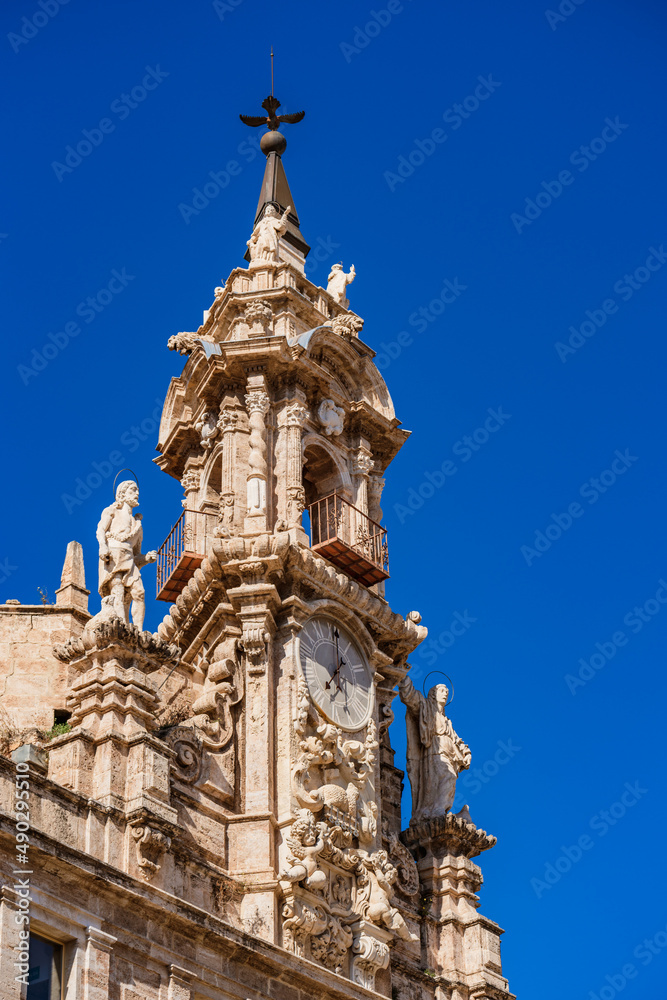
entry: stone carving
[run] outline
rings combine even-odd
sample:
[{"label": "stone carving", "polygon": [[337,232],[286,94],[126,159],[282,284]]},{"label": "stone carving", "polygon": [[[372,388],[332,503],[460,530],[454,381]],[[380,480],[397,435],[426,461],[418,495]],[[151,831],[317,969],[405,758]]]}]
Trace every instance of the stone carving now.
[{"label": "stone carving", "polygon": [[382,519],[383,513],[381,506],[381,497],[385,484],[385,480],[376,474],[371,474],[369,478],[368,487],[368,497],[369,517],[376,522],[380,523]]},{"label": "stone carving", "polygon": [[181,483],[183,489],[186,493],[199,491],[200,483],[200,476],[199,472],[193,471],[188,471],[182,476]]},{"label": "stone carving", "polygon": [[399,695],[406,706],[407,746],[407,764],[412,793],[412,824],[433,817],[445,815],[451,808],[455,794],[456,779],[460,771],[469,767],[471,758],[470,750],[453,729],[450,719],[445,714],[448,692],[446,685],[436,685],[430,690],[427,699],[415,689],[409,678],[405,677],[399,684]]},{"label": "stone carving", "polygon": [[270,303],[266,300],[256,300],[249,303],[245,310],[245,319],[249,329],[249,336],[254,337],[266,336],[273,315]]},{"label": "stone carving", "polygon": [[419,889],[419,878],[417,866],[412,855],[395,834],[390,837],[389,844],[389,856],[397,871],[398,875],[395,886],[404,894],[410,896],[415,895]]},{"label": "stone carving", "polygon": [[234,431],[236,430],[238,422],[238,413],[236,410],[229,408],[223,408],[220,413],[218,420],[218,427],[223,434]]},{"label": "stone carving", "polygon": [[353,942],[353,932],[343,924],[339,918],[331,914],[328,915],[326,931],[312,938],[311,945],[311,955],[316,961],[320,961],[323,965],[338,974],[342,973],[347,953]]},{"label": "stone carving", "polygon": [[333,265],[328,277],[327,291],[334,299],[338,303],[346,307],[348,303],[346,296],[346,289],[347,285],[353,282],[357,274],[353,264],[348,273],[344,272],[342,263],[337,263]]},{"label": "stone carving", "polygon": [[210,449],[215,438],[219,431],[217,414],[212,411],[207,411],[195,425],[195,430],[199,433],[201,446],[205,449]]},{"label": "stone carving", "polygon": [[249,390],[246,394],[245,401],[249,417],[250,428],[247,487],[247,508],[248,514],[264,514],[266,510],[266,481],[267,469],[266,456],[267,452],[265,418],[270,406],[269,397],[262,386],[253,386],[249,378]]},{"label": "stone carving", "polygon": [[353,981],[357,984],[373,991],[375,990],[375,978],[378,971],[388,967],[390,953],[388,944],[377,937],[362,933],[354,942],[352,949],[355,955],[353,966]]},{"label": "stone carving", "polygon": [[336,436],[342,433],[345,414],[343,408],[337,406],[332,399],[324,399],[320,405],[318,411],[318,418],[327,436]]},{"label": "stone carving", "polygon": [[197,728],[199,732],[202,745],[209,751],[216,752],[224,748],[233,735],[234,729],[231,708],[242,700],[244,692],[242,674],[235,660],[225,654],[224,648],[220,646],[214,653],[210,662],[203,660],[201,665],[206,674],[203,693],[193,703],[193,717],[183,725]]},{"label": "stone carving", "polygon": [[363,450],[359,450],[354,456],[352,464],[352,474],[355,475],[368,476],[372,469],[373,469],[374,463],[372,456],[367,452]]},{"label": "stone carving", "polygon": [[302,957],[306,955],[306,944],[309,937],[320,933],[326,929],[327,923],[327,915],[322,906],[313,906],[297,897],[291,897],[285,904],[282,913],[284,919],[283,926],[283,942],[286,949]]},{"label": "stone carving", "polygon": [[182,725],[171,728],[163,737],[164,741],[174,750],[176,756],[171,765],[174,774],[181,781],[188,784],[196,782],[200,775],[202,763],[202,742],[195,730],[189,726]]},{"label": "stone carving", "polygon": [[364,321],[360,317],[352,313],[344,315],[339,315],[333,318],[329,324],[335,333],[349,340],[358,336],[364,325]]},{"label": "stone carving", "polygon": [[[124,651],[131,652],[137,664],[144,660],[148,663],[176,664],[180,658],[180,650],[177,645],[169,643],[159,636],[146,631],[140,631],[136,625],[129,624],[119,617],[115,608],[113,597],[105,597],[102,601],[102,610],[87,623],[86,627],[79,638],[70,640],[65,644],[58,644],[53,647],[54,655],[63,662],[72,662],[83,656],[92,649],[102,650],[109,646],[120,645]],[[153,664],[150,669],[155,669]]]},{"label": "stone carving", "polygon": [[167,346],[169,350],[177,351],[183,355],[188,355],[194,350],[197,345],[197,339],[193,333],[181,332],[168,338]]},{"label": "stone carving", "polygon": [[394,932],[405,941],[419,941],[418,936],[412,934],[399,911],[390,904],[394,891],[393,887],[398,878],[398,871],[391,862],[386,851],[382,849],[370,854],[360,852],[363,873],[357,876],[358,896],[356,910],[365,918]]},{"label": "stone carving", "polygon": [[318,868],[317,860],[325,845],[324,834],[327,824],[315,823],[314,814],[307,809],[303,809],[291,829],[291,835],[286,839],[290,852],[289,859],[291,866],[280,874],[281,879],[290,882],[300,882],[304,880],[307,887],[315,890],[323,888],[327,883],[327,876],[325,872]]},{"label": "stone carving", "polygon": [[157,552],[153,550],[142,555],[141,548],[143,534],[140,514],[134,514],[133,509],[139,504],[139,490],[135,481],[123,481],[117,488],[115,502],[104,509],[97,527],[96,537],[99,544],[99,592],[102,597],[109,596],[113,598],[114,605],[119,617],[128,623],[131,603],[132,622],[141,632],[145,614],[145,593],[139,570],[148,563],[157,561]]},{"label": "stone carving", "polygon": [[336,875],[332,885],[331,893],[333,902],[340,904],[340,906],[346,909],[351,905],[351,889],[350,880],[344,876],[340,875]]},{"label": "stone carving", "polygon": [[[293,770],[293,782],[295,797],[302,807],[317,812],[327,806],[330,817],[344,829],[358,836],[357,804],[375,763],[375,751],[378,746],[374,722],[371,718],[368,724],[365,742],[346,739],[340,729],[328,723],[317,727],[317,736],[311,736],[301,740],[300,746],[302,752]],[[307,786],[312,779],[315,767],[320,767],[321,783],[315,790],[309,790]],[[336,783],[328,773],[332,769],[336,770],[338,778],[343,781],[344,785]]]},{"label": "stone carving", "polygon": [[171,842],[170,838],[159,830],[147,824],[139,824],[131,827],[131,831],[136,843],[136,849],[137,863],[141,871],[142,878],[148,880],[159,871],[161,866],[159,860],[164,852],[169,849]]},{"label": "stone carving", "polygon": [[267,262],[280,263],[279,248],[279,238],[286,232],[288,215],[292,211],[289,205],[281,217],[274,205],[268,205],[263,216],[256,225],[250,238],[247,242],[251,263],[255,265]]},{"label": "stone carving", "polygon": [[496,844],[498,838],[476,827],[470,816],[467,804],[456,814],[450,812],[443,816],[438,816],[410,826],[403,836],[408,844],[416,848],[426,844],[435,852],[461,856],[470,859],[491,848]]},{"label": "stone carving", "polygon": [[286,494],[286,514],[288,526],[301,524],[301,516],[305,508],[305,491],[302,484],[302,472],[303,460],[301,444],[302,429],[308,416],[308,411],[305,405],[298,398],[289,402],[283,412],[283,419],[286,430],[286,453],[287,471]]}]

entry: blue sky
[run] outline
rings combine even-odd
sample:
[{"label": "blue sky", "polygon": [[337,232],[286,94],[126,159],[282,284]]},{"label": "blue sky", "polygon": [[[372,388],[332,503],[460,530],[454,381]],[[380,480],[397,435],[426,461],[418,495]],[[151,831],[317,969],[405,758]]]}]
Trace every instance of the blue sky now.
[{"label": "blue sky", "polygon": [[[259,192],[263,164],[237,114],[255,114],[270,88],[268,46],[276,48],[276,92],[287,112],[306,108],[305,122],[289,130],[285,165],[306,239],[321,252],[308,271],[317,284],[339,258],[357,267],[350,304],[366,321],[363,338],[376,350],[401,420],[414,433],[388,472],[384,503],[392,571],[386,594],[397,611],[420,610],[431,635],[412,663],[416,685],[434,668],[454,679],[453,722],[473,751],[473,773],[459,789],[477,824],[498,835],[498,846],[483,857],[482,912],[506,927],[503,968],[521,998],[659,996],[667,973],[665,871],[648,853],[662,827],[664,664],[667,627],[664,412],[667,217],[664,199],[665,9],[651,0],[544,3],[354,3],[135,3],[55,5],[13,0],[2,8],[2,88],[7,100],[0,244],[6,368],[2,400],[7,488],[2,498],[1,597],[39,602],[38,586],[54,594],[68,540],[83,542],[89,587],[96,589],[95,525],[112,492],[108,466],[129,465],[139,477],[147,547],[159,546],[180,510],[181,489],[153,465],[158,408],[183,359],[165,348],[171,333],[196,329],[216,287],[242,259]],[[150,600],[146,624],[155,628],[167,608]],[[399,710],[392,734],[401,762],[403,725]],[[218,193],[194,203],[214,172]],[[81,163],[66,151],[83,141]],[[155,583],[152,567],[143,574],[150,594]],[[76,487],[92,475],[90,496]]]}]

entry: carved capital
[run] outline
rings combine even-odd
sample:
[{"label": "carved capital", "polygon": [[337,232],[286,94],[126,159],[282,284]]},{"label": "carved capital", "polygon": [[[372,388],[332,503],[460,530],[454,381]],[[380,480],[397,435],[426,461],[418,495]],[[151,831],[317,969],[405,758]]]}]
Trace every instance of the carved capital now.
[{"label": "carved capital", "polygon": [[265,336],[273,315],[270,303],[266,300],[254,300],[248,304],[245,310],[245,319],[249,327],[249,336]]},{"label": "carved capital", "polygon": [[308,410],[299,400],[288,403],[284,411],[284,421],[286,426],[291,427],[297,427],[302,428],[308,416]]},{"label": "carved capital", "polygon": [[247,410],[251,414],[259,414],[263,416],[267,413],[270,407],[270,400],[268,394],[262,389],[251,389],[245,396],[245,402]]},{"label": "carved capital", "polygon": [[364,451],[359,451],[354,457],[352,464],[352,474],[355,475],[369,476],[374,464],[372,456],[368,453]]},{"label": "carved capital", "polygon": [[230,408],[225,408],[221,410],[218,420],[218,427],[223,434],[236,430],[238,422],[238,411]]},{"label": "carved capital", "polygon": [[188,471],[182,476],[181,483],[183,489],[186,493],[198,491],[200,487],[200,473],[197,471],[191,470],[193,471]]}]

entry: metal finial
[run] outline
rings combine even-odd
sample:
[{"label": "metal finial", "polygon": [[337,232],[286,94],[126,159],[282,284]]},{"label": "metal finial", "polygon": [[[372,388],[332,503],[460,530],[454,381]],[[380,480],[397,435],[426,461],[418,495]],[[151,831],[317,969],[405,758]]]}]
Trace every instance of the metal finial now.
[{"label": "metal finial", "polygon": [[301,111],[293,114],[276,115],[277,109],[281,106],[281,102],[274,97],[272,92],[262,103],[262,107],[267,111],[267,116],[253,116],[239,115],[240,118],[243,123],[251,127],[258,127],[262,125],[266,125],[268,130],[273,131],[278,130],[282,123],[294,124],[299,122],[305,117],[305,111]]},{"label": "metal finial", "polygon": [[271,95],[273,98],[274,90],[274,55],[272,45],[271,48],[271,57],[270,55],[271,61]]}]

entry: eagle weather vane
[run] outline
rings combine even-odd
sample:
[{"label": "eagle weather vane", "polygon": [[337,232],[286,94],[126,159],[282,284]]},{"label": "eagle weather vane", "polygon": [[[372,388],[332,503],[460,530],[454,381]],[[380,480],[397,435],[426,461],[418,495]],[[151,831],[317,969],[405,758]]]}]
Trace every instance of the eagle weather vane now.
[{"label": "eagle weather vane", "polygon": [[242,122],[248,126],[253,127],[258,127],[262,125],[266,125],[269,131],[277,131],[282,123],[295,124],[301,121],[305,115],[305,111],[302,111],[290,114],[276,115],[277,109],[281,106],[281,102],[277,100],[273,94],[273,49],[271,49],[271,94],[263,101],[261,106],[266,110],[267,116],[255,116],[239,115]]}]

